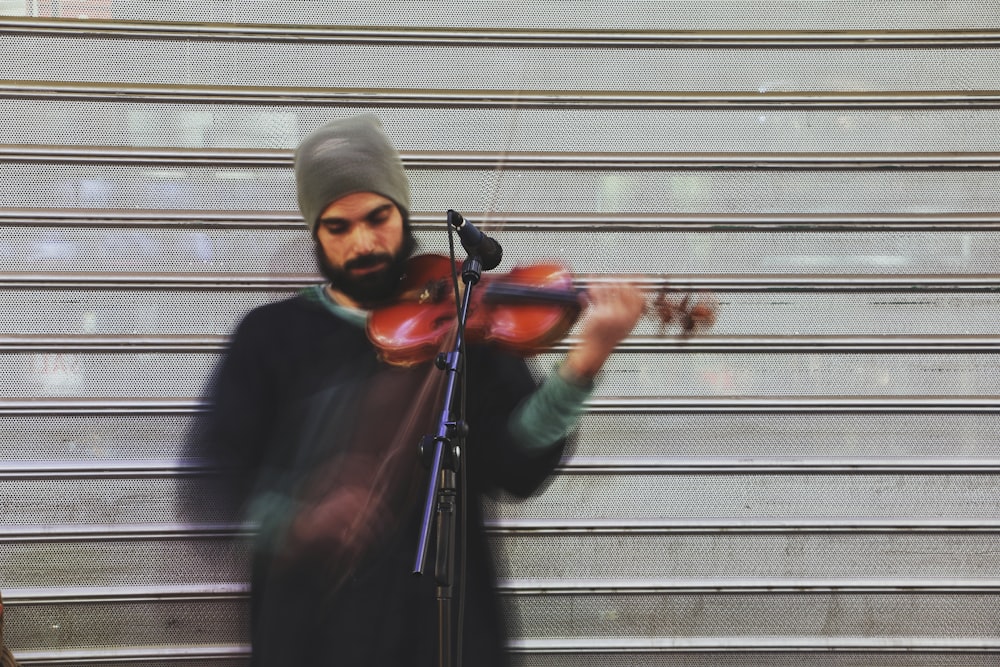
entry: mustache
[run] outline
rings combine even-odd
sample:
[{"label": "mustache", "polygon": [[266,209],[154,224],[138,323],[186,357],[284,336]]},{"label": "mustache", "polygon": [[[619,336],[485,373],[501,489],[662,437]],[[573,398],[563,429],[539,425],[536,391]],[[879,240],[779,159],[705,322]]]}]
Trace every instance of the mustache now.
[{"label": "mustache", "polygon": [[393,260],[393,256],[387,253],[375,253],[361,256],[345,262],[344,270],[363,269],[374,267],[383,264],[391,263]]}]

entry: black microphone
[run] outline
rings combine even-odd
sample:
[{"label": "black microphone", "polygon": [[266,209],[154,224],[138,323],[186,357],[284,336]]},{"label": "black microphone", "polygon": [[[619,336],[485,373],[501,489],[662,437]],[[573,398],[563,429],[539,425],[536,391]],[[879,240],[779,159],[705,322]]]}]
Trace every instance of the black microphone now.
[{"label": "black microphone", "polygon": [[456,229],[463,247],[470,256],[478,256],[482,263],[482,270],[490,270],[495,268],[500,264],[502,257],[502,248],[496,240],[486,235],[479,230],[470,222],[464,219],[458,212],[448,209],[448,222]]}]

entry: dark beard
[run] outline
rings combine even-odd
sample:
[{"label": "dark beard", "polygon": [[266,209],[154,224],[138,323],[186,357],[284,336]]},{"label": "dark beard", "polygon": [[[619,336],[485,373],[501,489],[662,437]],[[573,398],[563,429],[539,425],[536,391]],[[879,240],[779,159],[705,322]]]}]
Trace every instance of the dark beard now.
[{"label": "dark beard", "polygon": [[[319,243],[315,244],[314,249],[317,265],[320,272],[329,282],[333,289],[342,293],[361,306],[367,309],[387,303],[395,297],[400,280],[405,272],[408,261],[416,246],[416,239],[408,229],[404,231],[403,245],[395,255],[384,253],[377,253],[356,258],[346,263],[343,269],[335,267],[330,264]],[[364,268],[383,262],[389,262],[383,269],[354,279],[348,272],[352,268]]]}]

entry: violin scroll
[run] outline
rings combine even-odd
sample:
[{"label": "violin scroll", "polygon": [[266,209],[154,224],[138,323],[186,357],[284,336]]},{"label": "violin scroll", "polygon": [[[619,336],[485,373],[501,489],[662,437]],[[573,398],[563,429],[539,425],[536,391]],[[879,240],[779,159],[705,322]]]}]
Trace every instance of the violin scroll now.
[{"label": "violin scroll", "polygon": [[715,323],[718,306],[718,302],[711,294],[703,293],[697,298],[693,298],[691,293],[686,293],[678,299],[670,297],[671,289],[665,285],[657,294],[651,306],[660,321],[660,333],[662,334],[665,327],[672,322],[676,321],[680,323],[682,334],[685,338],[699,331],[710,327]]}]

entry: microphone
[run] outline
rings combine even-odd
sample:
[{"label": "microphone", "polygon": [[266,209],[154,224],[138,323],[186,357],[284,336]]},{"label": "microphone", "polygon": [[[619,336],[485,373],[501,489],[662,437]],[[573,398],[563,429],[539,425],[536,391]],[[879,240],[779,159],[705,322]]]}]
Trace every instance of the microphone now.
[{"label": "microphone", "polygon": [[502,248],[496,240],[483,233],[456,211],[449,209],[447,213],[449,224],[456,229],[463,247],[470,256],[478,256],[482,263],[482,270],[490,270],[495,268],[500,264],[502,257]]}]

